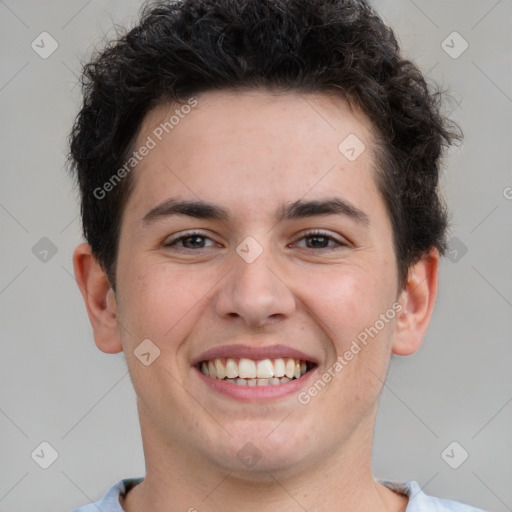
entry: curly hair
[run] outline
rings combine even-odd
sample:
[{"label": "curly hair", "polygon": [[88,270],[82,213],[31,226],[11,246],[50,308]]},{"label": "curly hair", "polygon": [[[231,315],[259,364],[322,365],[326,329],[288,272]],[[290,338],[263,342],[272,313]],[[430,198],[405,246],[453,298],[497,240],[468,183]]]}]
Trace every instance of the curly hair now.
[{"label": "curly hair", "polygon": [[438,189],[441,156],[445,147],[462,138],[462,131],[441,111],[443,93],[436,85],[429,85],[416,65],[402,57],[394,34],[366,0],[171,0],[143,5],[138,25],[119,35],[84,65],[82,76],[83,105],[76,118],[70,137],[70,170],[76,177],[80,189],[82,224],[84,236],[115,290],[115,273],[121,218],[133,182],[129,175],[110,191],[107,201],[93,193],[114,175],[128,158],[144,117],[154,107],[165,102],[181,103],[188,97],[210,90],[239,90],[264,89],[272,91],[337,94],[364,113],[372,123],[377,137],[375,172],[377,187],[384,200],[392,226],[400,289],[406,285],[409,267],[434,247],[442,254],[446,252],[447,209]]}]

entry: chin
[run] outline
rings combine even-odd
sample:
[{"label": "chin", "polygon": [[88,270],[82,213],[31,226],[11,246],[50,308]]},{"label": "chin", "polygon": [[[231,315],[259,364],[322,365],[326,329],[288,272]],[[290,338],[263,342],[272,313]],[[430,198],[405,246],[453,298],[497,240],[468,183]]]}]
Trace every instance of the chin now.
[{"label": "chin", "polygon": [[269,481],[269,472],[273,474],[291,474],[306,463],[307,456],[305,442],[309,436],[300,436],[296,430],[288,429],[279,426],[281,420],[257,422],[253,420],[250,425],[238,426],[236,430],[232,426],[225,426],[228,432],[238,432],[232,437],[226,436],[223,443],[218,443],[208,451],[208,456],[212,462],[242,479],[256,481]]}]

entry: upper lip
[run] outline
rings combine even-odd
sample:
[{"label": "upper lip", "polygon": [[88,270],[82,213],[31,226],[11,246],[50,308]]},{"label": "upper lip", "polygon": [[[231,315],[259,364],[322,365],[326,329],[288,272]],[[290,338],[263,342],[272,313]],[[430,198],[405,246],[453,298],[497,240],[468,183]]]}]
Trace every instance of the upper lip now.
[{"label": "upper lip", "polygon": [[192,365],[196,365],[201,362],[218,358],[245,358],[255,360],[285,358],[292,358],[310,362],[318,365],[318,360],[314,357],[294,348],[278,344],[266,346],[255,346],[239,344],[232,345],[226,345],[215,347],[204,352],[192,360]]}]

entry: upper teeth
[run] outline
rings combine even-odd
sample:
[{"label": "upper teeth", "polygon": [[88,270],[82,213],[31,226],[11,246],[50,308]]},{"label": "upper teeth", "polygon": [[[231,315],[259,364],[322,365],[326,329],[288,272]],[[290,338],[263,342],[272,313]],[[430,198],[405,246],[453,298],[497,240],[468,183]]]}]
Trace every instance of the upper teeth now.
[{"label": "upper teeth", "polygon": [[290,379],[294,378],[298,378],[306,373],[307,369],[307,363],[298,359],[289,358],[285,359],[282,358],[274,359],[253,360],[245,358],[238,359],[230,358],[216,358],[201,363],[201,369],[202,373],[208,376],[219,379],[234,379],[238,378],[253,379],[266,379],[286,377]]}]

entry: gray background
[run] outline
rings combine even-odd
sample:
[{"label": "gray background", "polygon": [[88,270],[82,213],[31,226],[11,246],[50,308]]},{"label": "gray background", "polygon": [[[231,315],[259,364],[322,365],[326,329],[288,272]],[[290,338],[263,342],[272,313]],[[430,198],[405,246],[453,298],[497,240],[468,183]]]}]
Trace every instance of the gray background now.
[{"label": "gray background", "polygon": [[[77,110],[80,92],[76,84],[80,63],[105,34],[113,36],[113,23],[132,23],[140,1],[0,1],[0,48],[1,163],[0,218],[2,232],[0,288],[0,308],[2,332],[0,425],[1,433],[0,511],[65,511],[98,498],[119,479],[144,475],[144,463],[134,396],[123,354],[109,355],[100,352],[93,343],[90,326],[72,271],[72,250],[81,241],[76,193],[64,169],[67,135]],[[512,269],[512,199],[511,146],[512,93],[511,52],[512,0],[445,1],[395,0],[374,3],[395,30],[407,54],[416,61],[427,75],[449,89],[454,98],[448,109],[465,132],[465,143],[447,155],[443,187],[452,212],[451,255],[442,263],[439,299],[423,348],[415,356],[394,358],[382,397],[375,437],[374,469],[377,477],[402,480],[416,479],[428,494],[461,500],[491,511],[512,510],[512,372]],[[44,60],[30,46],[43,30],[50,33],[60,46]],[[48,469],[42,469],[30,455],[45,440],[58,452],[58,457]],[[455,30],[470,44],[467,50],[455,59],[444,50],[459,53],[463,43],[457,36],[446,39]],[[445,462],[460,463],[464,449],[470,456],[455,470]],[[441,454],[452,441],[460,443],[443,458]]]}]

